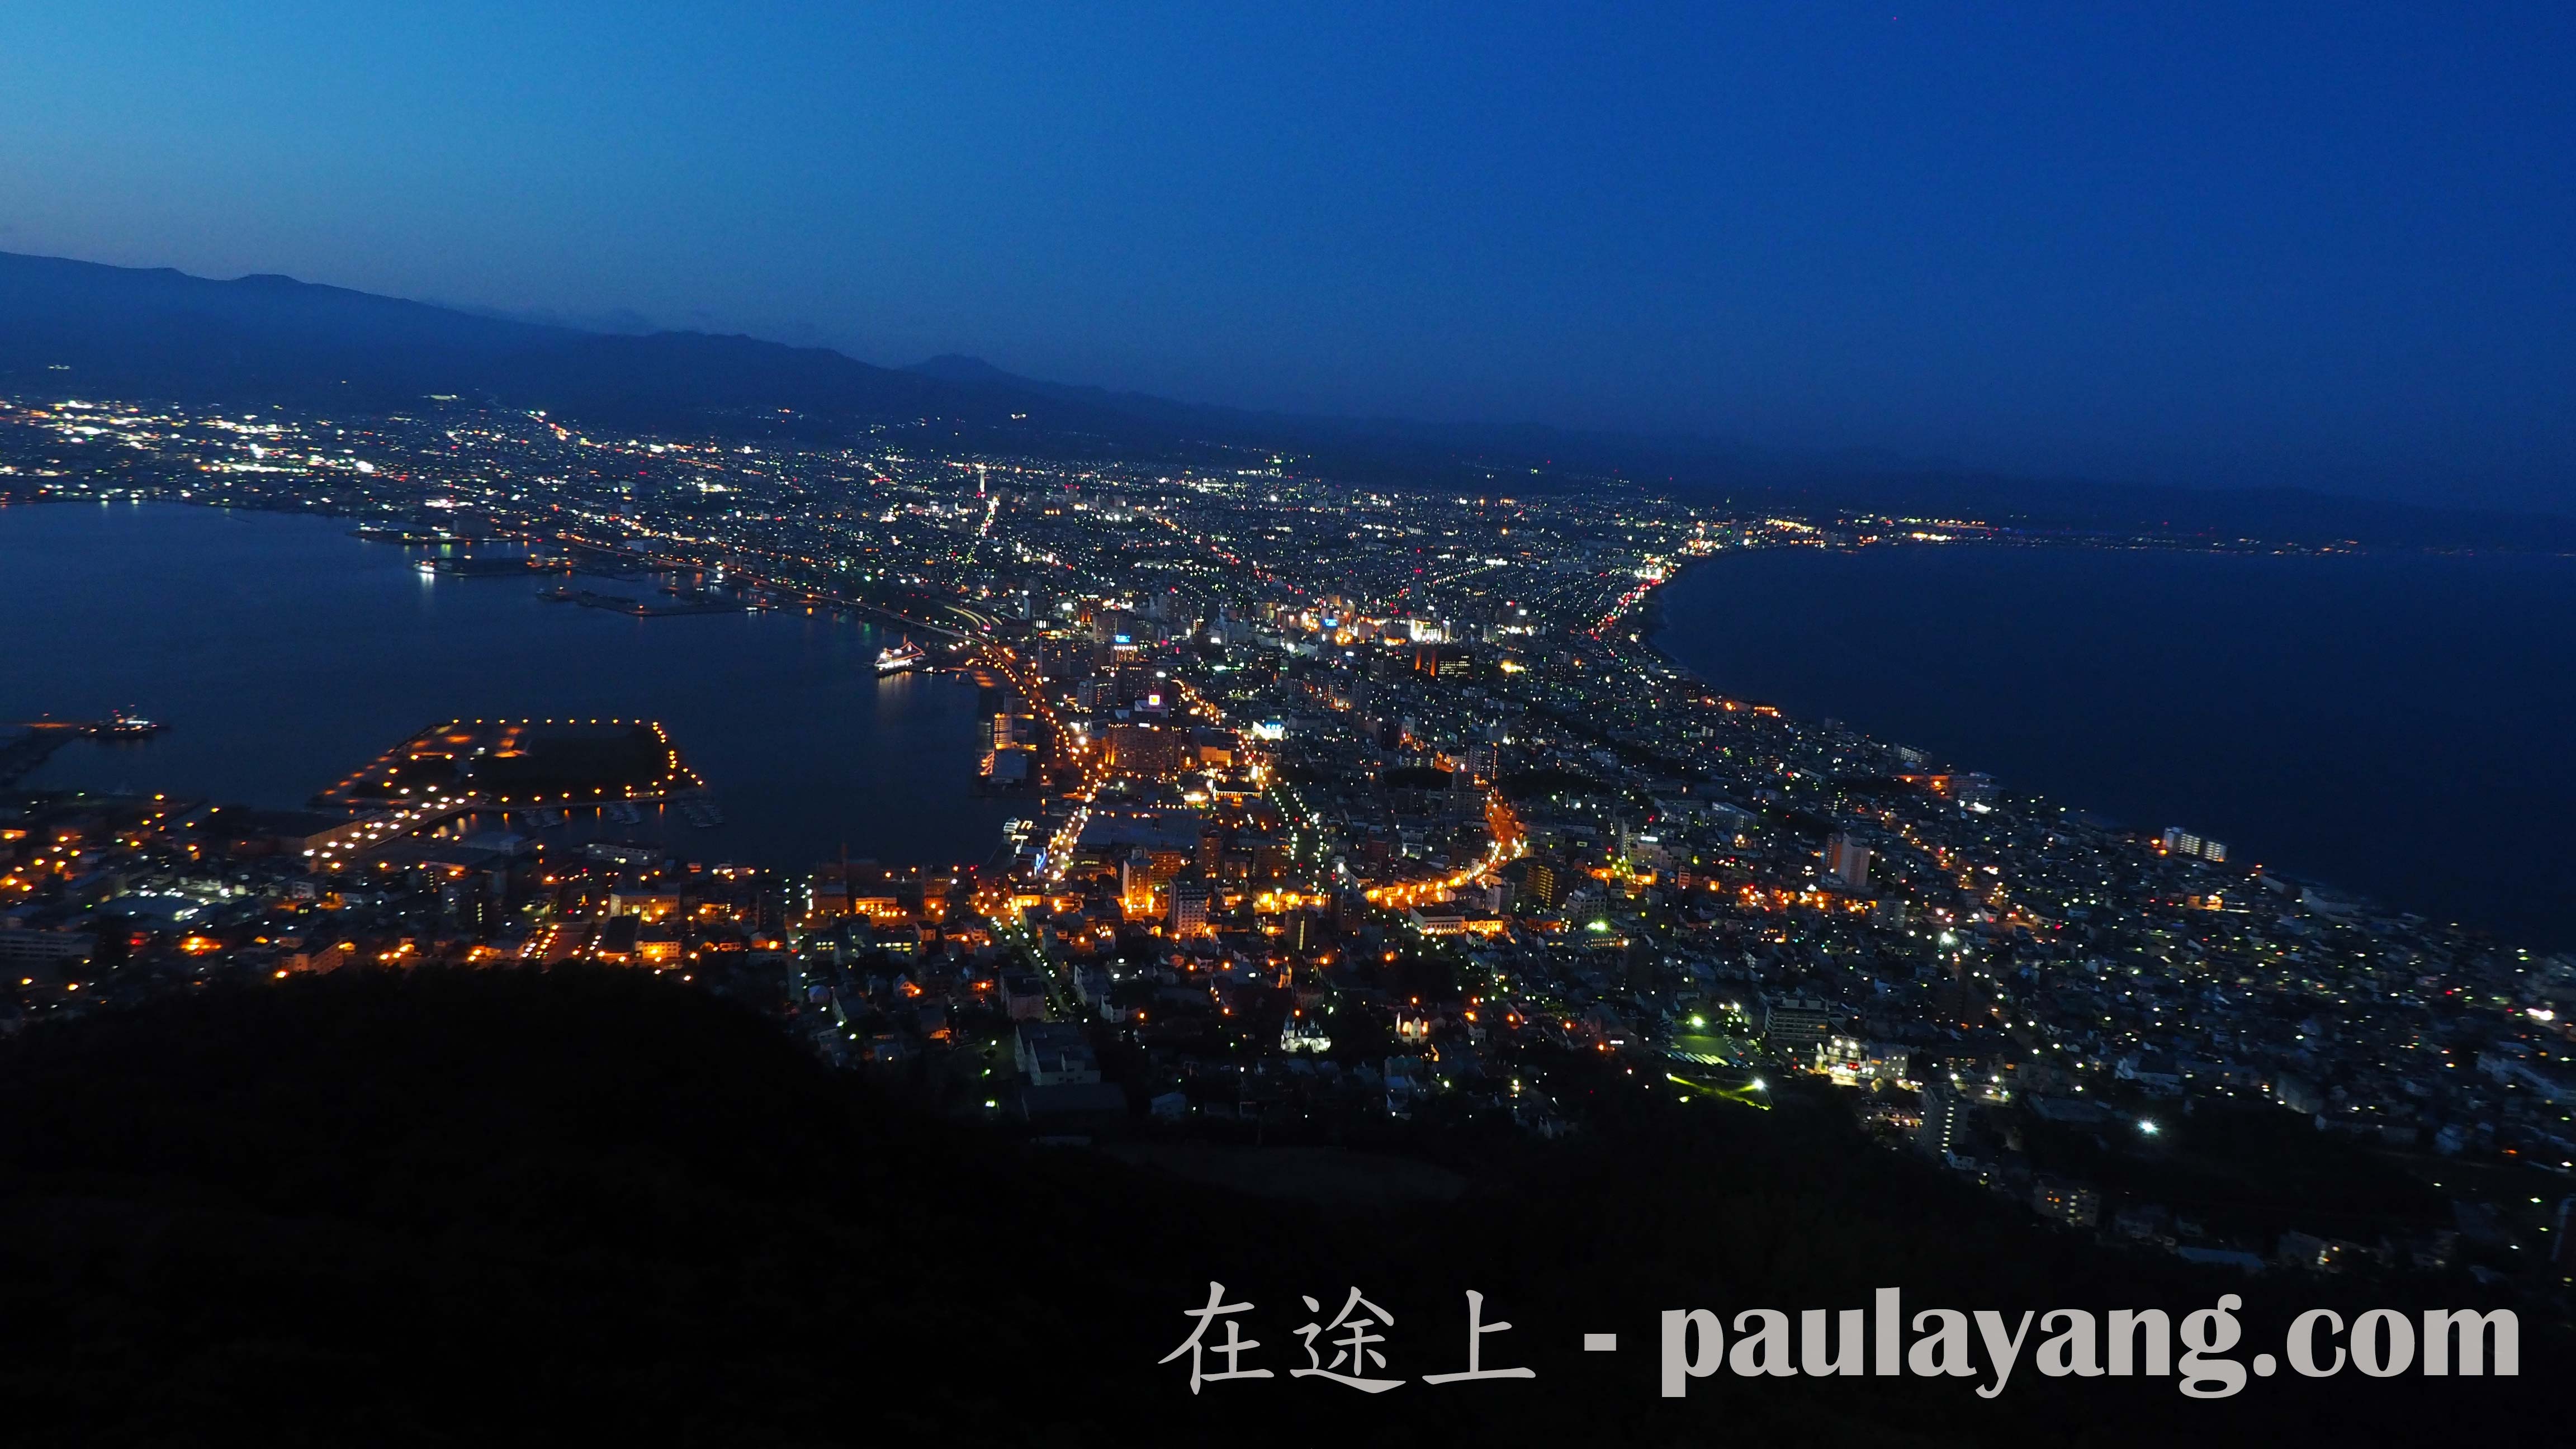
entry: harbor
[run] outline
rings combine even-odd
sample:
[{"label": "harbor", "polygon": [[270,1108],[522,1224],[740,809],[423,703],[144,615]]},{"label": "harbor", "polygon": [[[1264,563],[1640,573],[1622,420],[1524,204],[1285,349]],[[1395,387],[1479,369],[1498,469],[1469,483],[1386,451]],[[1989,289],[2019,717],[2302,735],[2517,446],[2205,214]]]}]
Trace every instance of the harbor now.
[{"label": "harbor", "polygon": [[[0,513],[0,554],[15,581],[81,618],[79,638],[35,637],[0,686],[0,721],[103,722],[120,708],[173,725],[146,739],[71,734],[12,750],[32,732],[0,729],[29,789],[148,795],[163,790],[279,811],[311,810],[310,796],[434,720],[571,718],[658,721],[714,796],[691,795],[683,781],[661,799],[636,798],[639,824],[607,819],[599,805],[564,808],[551,826],[535,814],[457,817],[431,827],[442,834],[497,828],[575,844],[648,840],[683,858],[796,867],[849,852],[895,864],[944,865],[987,858],[1013,805],[978,793],[978,764],[990,737],[976,688],[940,668],[878,675],[877,656],[911,636],[936,656],[936,637],[777,589],[772,607],[634,618],[611,609],[549,606],[535,596],[549,582],[660,603],[659,585],[698,583],[692,572],[645,573],[642,560],[548,544],[537,551],[580,566],[570,579],[420,572],[427,550],[352,539],[344,520],[151,504],[110,510],[24,509]],[[79,561],[111,551],[128,561],[127,582],[114,588]],[[569,806],[547,788],[536,812]],[[503,540],[470,551],[499,557]]]}]

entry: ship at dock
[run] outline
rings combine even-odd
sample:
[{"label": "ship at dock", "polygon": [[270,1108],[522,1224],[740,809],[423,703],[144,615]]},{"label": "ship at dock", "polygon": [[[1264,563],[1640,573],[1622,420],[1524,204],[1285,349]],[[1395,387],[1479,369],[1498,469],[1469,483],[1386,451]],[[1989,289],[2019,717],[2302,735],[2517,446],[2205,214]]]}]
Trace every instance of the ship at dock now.
[{"label": "ship at dock", "polygon": [[49,717],[25,723],[14,736],[0,737],[0,788],[10,787],[45,763],[60,746],[75,738],[86,737],[101,740],[130,741],[148,739],[164,728],[163,723],[120,710],[99,721],[59,720]]},{"label": "ship at dock", "polygon": [[876,671],[881,676],[897,674],[924,667],[929,663],[929,655],[917,644],[907,640],[898,645],[881,650],[876,661]]}]

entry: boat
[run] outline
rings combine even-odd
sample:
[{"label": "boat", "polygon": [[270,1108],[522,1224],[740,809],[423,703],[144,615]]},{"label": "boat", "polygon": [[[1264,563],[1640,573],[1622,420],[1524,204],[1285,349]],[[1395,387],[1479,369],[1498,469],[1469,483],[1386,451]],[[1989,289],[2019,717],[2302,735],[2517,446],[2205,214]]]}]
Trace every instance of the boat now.
[{"label": "boat", "polygon": [[928,654],[918,645],[907,639],[898,646],[881,650],[876,662],[876,670],[880,676],[900,673],[923,667],[928,663]]},{"label": "boat", "polygon": [[92,727],[97,735],[112,738],[135,738],[151,736],[164,727],[159,722],[123,711],[111,713],[109,718]]},{"label": "boat", "polygon": [[695,828],[704,829],[714,828],[724,823],[724,816],[711,797],[703,791],[683,792],[673,798],[675,806],[686,823]]}]

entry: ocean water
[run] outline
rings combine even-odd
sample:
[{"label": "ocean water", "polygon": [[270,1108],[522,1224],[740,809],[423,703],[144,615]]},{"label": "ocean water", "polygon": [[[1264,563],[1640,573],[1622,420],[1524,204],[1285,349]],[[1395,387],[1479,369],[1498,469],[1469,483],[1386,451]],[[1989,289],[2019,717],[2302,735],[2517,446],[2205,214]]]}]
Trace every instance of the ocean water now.
[{"label": "ocean water", "polygon": [[2228,843],[2233,861],[2260,863],[2540,949],[2576,948],[2576,558],[2503,555],[2242,556],[2173,551],[1926,545],[1840,551],[1785,549],[1727,553],[1696,565],[1665,590],[1659,648],[1733,695],[1775,703],[1796,716],[1839,718],[1879,739],[1926,748],[1955,766],[1992,772],[2002,785],[2147,828],[2179,824]]},{"label": "ocean water", "polygon": [[[0,508],[0,578],[21,624],[0,659],[0,722],[100,716],[121,707],[170,724],[148,743],[73,742],[27,780],[33,788],[141,789],[289,809],[413,731],[451,717],[647,717],[663,721],[684,758],[709,784],[727,819],[714,830],[648,820],[684,858],[797,868],[847,851],[900,865],[981,862],[994,852],[1004,818],[1027,808],[974,793],[981,739],[976,688],[949,675],[875,676],[873,656],[895,636],[875,626],[793,612],[643,618],[536,599],[544,579],[429,577],[415,568],[421,553],[350,537],[346,520],[160,505],[62,504]],[[583,580],[601,592],[649,596],[653,582]]]}]

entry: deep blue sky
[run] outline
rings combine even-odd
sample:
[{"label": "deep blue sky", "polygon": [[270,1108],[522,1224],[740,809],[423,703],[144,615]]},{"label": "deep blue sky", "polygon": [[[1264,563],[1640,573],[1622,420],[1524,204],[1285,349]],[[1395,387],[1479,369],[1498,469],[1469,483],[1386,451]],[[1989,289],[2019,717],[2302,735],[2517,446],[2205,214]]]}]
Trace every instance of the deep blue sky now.
[{"label": "deep blue sky", "polygon": [[1661,6],[788,5],[440,6],[352,19],[349,6],[83,4],[0,8],[0,248],[231,275],[257,270],[472,306],[751,331],[895,364],[962,350],[1025,373],[1247,405],[1708,432],[1768,446],[1878,448],[1996,468],[2189,483],[2294,483],[2343,491],[2576,509],[2576,15],[2569,4],[2096,4]]}]

